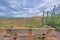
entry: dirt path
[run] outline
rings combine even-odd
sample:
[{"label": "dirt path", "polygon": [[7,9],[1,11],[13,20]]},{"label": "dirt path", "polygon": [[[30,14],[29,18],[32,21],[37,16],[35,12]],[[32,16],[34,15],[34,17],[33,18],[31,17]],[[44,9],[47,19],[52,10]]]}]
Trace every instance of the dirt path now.
[{"label": "dirt path", "polygon": [[54,30],[53,35],[52,37],[47,37],[47,40],[60,40],[60,32],[56,31],[55,32]]},{"label": "dirt path", "polygon": [[55,37],[47,37],[47,40],[59,40]]},{"label": "dirt path", "polygon": [[60,40],[60,32],[56,31],[54,31],[53,34],[54,35],[59,39],[57,40]]}]

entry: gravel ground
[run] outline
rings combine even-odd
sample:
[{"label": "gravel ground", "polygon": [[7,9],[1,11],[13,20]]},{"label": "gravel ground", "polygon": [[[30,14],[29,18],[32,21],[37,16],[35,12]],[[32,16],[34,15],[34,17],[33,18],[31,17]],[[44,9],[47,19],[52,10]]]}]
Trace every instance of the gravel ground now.
[{"label": "gravel ground", "polygon": [[54,31],[53,34],[54,35],[56,36],[58,40],[60,40],[60,32],[56,31]]},{"label": "gravel ground", "polygon": [[[60,40],[60,32],[58,31],[54,31],[53,34],[54,36],[55,34],[56,38],[54,38],[56,40],[57,37],[57,39],[58,40]],[[0,34],[0,39],[1,40],[1,39],[2,38]]]}]

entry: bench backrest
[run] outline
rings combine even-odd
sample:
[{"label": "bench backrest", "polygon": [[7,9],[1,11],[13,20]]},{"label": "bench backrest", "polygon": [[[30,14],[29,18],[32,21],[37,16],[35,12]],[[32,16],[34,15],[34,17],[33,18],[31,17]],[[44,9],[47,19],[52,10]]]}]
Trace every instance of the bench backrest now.
[{"label": "bench backrest", "polygon": [[49,29],[47,28],[48,29],[44,28],[39,28],[41,29],[32,29],[32,33],[35,34],[47,34],[47,33]]},{"label": "bench backrest", "polygon": [[[21,34],[28,34],[28,30],[26,29],[11,29],[10,30],[12,33]],[[6,29],[7,33],[9,33],[9,30],[9,29]]]},{"label": "bench backrest", "polygon": [[[28,33],[31,29],[32,34],[47,34],[47,33],[49,29],[53,30],[53,28],[27,28],[23,29],[11,29],[10,30],[12,33],[21,34],[28,34]],[[5,29],[8,34],[9,32],[9,29]]]}]

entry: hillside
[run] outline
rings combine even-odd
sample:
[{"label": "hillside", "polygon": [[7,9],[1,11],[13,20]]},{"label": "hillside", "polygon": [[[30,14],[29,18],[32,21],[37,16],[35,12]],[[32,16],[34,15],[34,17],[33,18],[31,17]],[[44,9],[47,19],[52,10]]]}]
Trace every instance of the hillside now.
[{"label": "hillside", "polygon": [[43,20],[39,17],[33,17],[29,18],[9,18],[0,20],[0,26],[1,28],[5,28],[18,27],[25,27],[23,28],[28,27],[41,27],[41,20]]}]

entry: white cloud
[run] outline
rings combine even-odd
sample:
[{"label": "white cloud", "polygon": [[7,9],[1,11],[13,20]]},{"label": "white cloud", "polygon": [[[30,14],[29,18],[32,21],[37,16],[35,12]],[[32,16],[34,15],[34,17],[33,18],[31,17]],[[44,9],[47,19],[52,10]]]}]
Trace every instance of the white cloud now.
[{"label": "white cloud", "polygon": [[51,11],[53,9],[54,5],[56,5],[56,9],[57,8],[59,4],[60,4],[58,0],[46,0],[47,3],[49,3],[45,5],[46,9],[45,10],[47,11]]},{"label": "white cloud", "polygon": [[0,13],[0,16],[4,16],[6,14],[4,13]]},{"label": "white cloud", "polygon": [[55,5],[49,5],[45,10],[45,11],[49,11],[53,10],[54,6]]},{"label": "white cloud", "polygon": [[[54,5],[56,5],[57,8],[59,4],[60,6],[60,4],[59,0],[43,0],[43,3],[37,4],[39,5],[35,7],[34,10],[38,10],[39,8],[47,8],[45,10],[51,11],[52,10]],[[45,9],[43,9],[43,10],[44,10]]]},{"label": "white cloud", "polygon": [[27,15],[28,12],[24,11],[19,12],[17,11],[11,11],[12,15]]},{"label": "white cloud", "polygon": [[12,15],[15,17],[21,17],[21,15]]},{"label": "white cloud", "polygon": [[0,6],[0,9],[5,10],[7,9],[3,6]]},{"label": "white cloud", "polygon": [[[36,13],[38,16],[42,16],[43,12],[42,14],[43,11],[40,10],[51,11],[52,11],[52,10],[55,4],[57,8],[60,4],[60,1],[58,0],[40,0],[44,2],[42,3],[38,3],[37,1],[38,5],[37,6],[35,5],[34,4],[33,8],[24,8],[20,6],[23,5],[25,6],[26,4],[26,0],[23,0],[22,2],[18,0],[9,0],[11,1],[7,2],[11,4],[10,7],[14,8],[18,10],[20,9],[18,8],[22,8],[24,10],[19,12],[14,11],[10,12],[16,17],[20,17],[23,16],[24,17],[29,14],[31,16],[32,16]],[[34,1],[35,1],[36,0],[34,0]],[[33,4],[33,3],[32,2],[32,4]],[[30,5],[31,5],[31,4],[30,3]],[[44,8],[45,8],[45,9],[44,10]],[[38,13],[39,13],[39,14],[38,15]]]},{"label": "white cloud", "polygon": [[20,10],[18,9],[23,7],[21,7],[22,3],[18,0],[9,0],[7,1],[10,5],[10,7],[15,8],[13,9]]},{"label": "white cloud", "polygon": [[13,15],[13,17],[28,17],[25,15]]},{"label": "white cloud", "polygon": [[37,16],[42,16],[43,15],[42,11],[41,13],[37,14]]}]

